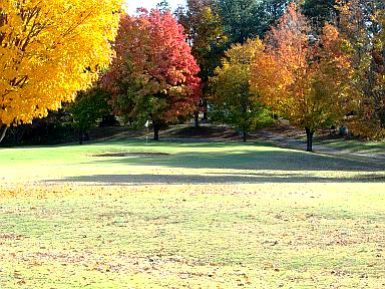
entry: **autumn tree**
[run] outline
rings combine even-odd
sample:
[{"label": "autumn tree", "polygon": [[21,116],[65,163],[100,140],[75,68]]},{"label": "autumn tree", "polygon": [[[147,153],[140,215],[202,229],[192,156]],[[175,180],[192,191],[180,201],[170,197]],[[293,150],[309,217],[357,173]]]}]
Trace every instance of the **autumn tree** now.
[{"label": "autumn tree", "polygon": [[218,120],[232,125],[242,132],[243,141],[246,142],[247,138],[247,133],[252,130],[271,123],[272,119],[268,110],[257,101],[257,96],[250,91],[250,68],[256,57],[263,53],[264,45],[259,39],[255,40],[249,40],[242,45],[238,44],[234,45],[227,51],[222,61],[222,65],[215,70],[215,76],[211,78],[212,100],[214,108],[213,114]]},{"label": "autumn tree", "polygon": [[0,6],[0,126],[3,130],[3,137],[7,127],[24,123],[29,123],[35,118],[40,118],[46,116],[49,110],[56,110],[60,107],[62,102],[72,101],[77,91],[85,89],[97,78],[99,70],[109,65],[112,54],[110,42],[114,39],[118,27],[119,15],[121,0],[85,0],[81,1],[69,0],[42,1],[38,0],[2,0]]},{"label": "autumn tree", "polygon": [[346,42],[340,36],[336,28],[329,24],[325,25],[320,35],[313,35],[308,21],[297,9],[296,4],[291,4],[277,26],[271,29],[265,40],[267,46],[263,55],[255,60],[252,70],[252,86],[256,93],[259,93],[261,101],[272,108],[276,113],[289,120],[291,124],[306,130],[307,140],[307,150],[312,152],[313,136],[317,129],[330,125],[341,120],[345,115],[349,106],[349,92],[351,73],[350,60],[345,50]]},{"label": "autumn tree", "polygon": [[353,83],[355,96],[359,99],[358,105],[351,115],[350,127],[355,135],[371,139],[381,139],[385,137],[385,29],[385,3],[381,0],[366,1],[360,0],[351,0],[347,1],[340,1],[339,14],[339,27],[341,32],[349,41],[352,54],[352,64],[354,71]]},{"label": "autumn tree", "polygon": [[154,9],[149,12],[143,9],[139,16],[123,15],[115,45],[116,55],[111,68],[104,80],[105,85],[113,95],[112,104],[116,113],[124,117],[128,121],[143,124],[148,120],[152,121],[154,132],[154,140],[159,140],[159,131],[162,125],[175,121],[179,118],[190,114],[195,110],[200,96],[200,80],[197,76],[199,68],[186,41],[186,37],[183,32],[183,28],[169,12],[161,12]]}]

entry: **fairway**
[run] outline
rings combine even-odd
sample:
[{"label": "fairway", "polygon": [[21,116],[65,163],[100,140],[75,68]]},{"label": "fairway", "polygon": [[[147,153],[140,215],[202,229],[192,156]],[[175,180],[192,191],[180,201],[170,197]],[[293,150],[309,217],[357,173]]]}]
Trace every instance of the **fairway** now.
[{"label": "fairway", "polygon": [[233,142],[194,142],[186,143],[128,141],[96,143],[84,146],[35,147],[0,150],[1,191],[0,218],[0,288],[95,288],[287,288],[306,288],[310,289],[331,288],[385,288],[385,173],[383,165],[378,162],[348,159],[278,148],[260,143],[240,144]]}]

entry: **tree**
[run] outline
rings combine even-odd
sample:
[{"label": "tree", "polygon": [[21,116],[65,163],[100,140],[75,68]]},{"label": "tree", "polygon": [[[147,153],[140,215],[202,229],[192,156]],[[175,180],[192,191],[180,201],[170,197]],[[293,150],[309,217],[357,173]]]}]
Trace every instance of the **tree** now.
[{"label": "tree", "polygon": [[166,12],[166,11],[170,12],[171,10],[171,8],[169,2],[166,0],[162,0],[161,2],[157,3],[156,8],[161,12]]},{"label": "tree", "polygon": [[72,116],[73,122],[73,126],[78,130],[79,136],[79,143],[82,144],[84,140],[84,135],[92,128],[96,125],[98,120],[107,115],[111,113],[111,108],[108,102],[109,96],[106,92],[98,86],[96,86],[84,92],[79,92],[74,102],[70,104],[67,110]]},{"label": "tree", "polygon": [[385,3],[380,0],[367,1],[359,0],[350,0],[348,1],[341,1],[342,5],[339,8],[339,27],[342,33],[349,41],[352,54],[352,65],[354,69],[354,75],[352,83],[354,87],[355,97],[359,100],[358,105],[352,113],[350,127],[354,134],[369,139],[381,139],[385,137],[385,47]]},{"label": "tree", "polygon": [[259,19],[255,16],[258,15],[259,1],[257,0],[218,0],[219,6],[220,15],[223,20],[225,31],[229,36],[230,40],[230,43],[242,43],[251,38],[258,36]]},{"label": "tree", "polygon": [[279,18],[283,15],[286,10],[287,6],[295,0],[262,0],[258,5],[258,14],[254,16],[258,18],[257,26],[254,28],[256,33],[259,37],[263,37],[268,30],[269,30],[271,26],[275,25]]},{"label": "tree", "polygon": [[225,57],[222,61],[222,66],[215,69],[215,76],[211,78],[212,94],[213,92],[212,100],[215,110],[214,114],[218,119],[234,126],[242,132],[244,143],[247,139],[247,134],[249,131],[265,125],[271,123],[272,119],[268,110],[264,107],[256,100],[256,96],[250,91],[250,68],[256,57],[263,53],[264,45],[259,39],[255,40],[249,40],[242,45],[238,44],[234,45],[225,53]]},{"label": "tree", "polygon": [[271,107],[274,111],[287,119],[294,125],[301,128],[305,128],[307,137],[307,150],[312,152],[313,136],[317,129],[330,125],[343,119],[349,107],[349,91],[352,72],[349,56],[346,51],[346,42],[340,36],[336,28],[329,24],[325,25],[318,38],[311,34],[312,30],[307,20],[297,9],[296,4],[291,4],[277,26],[271,29],[265,40],[267,47],[263,55],[256,58],[252,70],[252,87],[261,97],[261,102]]},{"label": "tree", "polygon": [[125,117],[129,121],[142,125],[148,120],[152,121],[154,132],[154,140],[159,140],[159,131],[162,125],[176,120],[193,112],[196,108],[200,95],[200,80],[197,76],[199,68],[191,53],[191,49],[186,41],[186,37],[183,32],[183,28],[169,12],[161,12],[157,10],[147,11],[143,9],[141,14],[137,16],[122,15],[121,24],[115,44],[116,56],[109,71],[105,77],[104,83],[113,96],[112,105],[116,113]]},{"label": "tree", "polygon": [[335,17],[337,13],[336,8],[337,4],[336,0],[305,0],[302,6],[302,11],[304,15],[311,19],[316,26],[322,27],[325,22],[331,22]]},{"label": "tree", "polygon": [[[207,107],[208,81],[209,77],[213,76],[215,68],[220,65],[220,60],[226,47],[227,41],[227,36],[224,32],[222,25],[222,20],[217,11],[216,3],[211,0],[187,0],[187,10],[182,7],[177,8],[176,15],[179,21],[183,26],[188,36],[188,41],[192,49],[192,54],[196,60],[200,68],[199,76],[202,81],[202,97],[200,103],[204,111],[205,115],[204,119],[207,119],[206,111]],[[196,127],[199,126],[198,111],[195,111],[195,123]]]},{"label": "tree", "polygon": [[99,70],[107,66],[110,62],[112,51],[110,43],[114,38],[118,27],[119,15],[121,0],[103,0],[99,1],[89,0],[80,1],[70,0],[41,1],[35,0],[2,0],[0,8],[0,126],[5,132],[7,127],[24,123],[29,123],[35,118],[41,118],[47,115],[48,110],[56,110],[60,107],[62,102],[72,101],[77,91],[85,89],[97,78]]},{"label": "tree", "polygon": [[220,16],[223,20],[224,30],[228,35],[231,44],[236,43],[242,43],[251,38],[262,37],[269,28],[273,24],[282,16],[288,4],[295,0],[218,0]]}]

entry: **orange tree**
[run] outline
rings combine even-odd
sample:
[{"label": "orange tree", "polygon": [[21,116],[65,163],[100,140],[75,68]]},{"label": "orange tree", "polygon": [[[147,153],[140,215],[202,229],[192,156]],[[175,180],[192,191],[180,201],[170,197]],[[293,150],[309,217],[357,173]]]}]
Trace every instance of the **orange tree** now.
[{"label": "orange tree", "polygon": [[154,132],[154,140],[159,140],[159,131],[162,125],[175,121],[179,118],[186,116],[195,111],[200,95],[200,78],[196,76],[199,72],[199,68],[186,41],[186,37],[183,32],[183,28],[168,11],[162,12],[154,9],[149,12],[145,10],[138,16],[123,15],[118,35],[115,43],[116,55],[110,70],[104,78],[105,87],[113,94],[112,105],[115,113],[124,117],[127,121],[141,125],[148,120],[152,121]]},{"label": "orange tree", "polygon": [[58,0],[52,1],[30,0],[2,0],[0,6],[0,126],[5,133],[7,127],[30,122],[35,118],[40,118],[46,116],[49,110],[55,110],[61,107],[61,103],[73,100],[77,91],[87,88],[98,76],[98,70],[105,67],[109,64],[113,52],[109,43],[114,39],[118,27],[119,15],[121,0],[102,0],[98,1],[90,0]]},{"label": "orange tree", "polygon": [[313,136],[316,130],[339,121],[344,117],[349,106],[349,97],[350,79],[352,74],[346,41],[341,38],[336,28],[327,23],[318,34],[312,33],[312,28],[305,17],[299,12],[295,4],[291,4],[286,12],[279,21],[278,25],[270,30],[265,39],[266,50],[254,61],[251,74],[251,85],[254,93],[259,95],[259,101],[271,107],[276,113],[289,120],[292,125],[305,129],[307,137],[307,150],[312,152]]}]

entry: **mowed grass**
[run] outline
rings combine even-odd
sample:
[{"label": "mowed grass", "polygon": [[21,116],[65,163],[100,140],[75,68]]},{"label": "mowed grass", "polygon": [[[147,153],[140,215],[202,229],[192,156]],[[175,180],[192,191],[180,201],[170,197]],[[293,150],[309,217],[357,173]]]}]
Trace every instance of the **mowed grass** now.
[{"label": "mowed grass", "polygon": [[68,146],[10,149],[0,149],[0,171],[3,178],[0,193],[0,288],[243,288],[385,288],[385,175],[382,164],[351,160],[271,147],[256,143],[246,145],[234,143],[176,143],[110,142],[81,146]]}]

